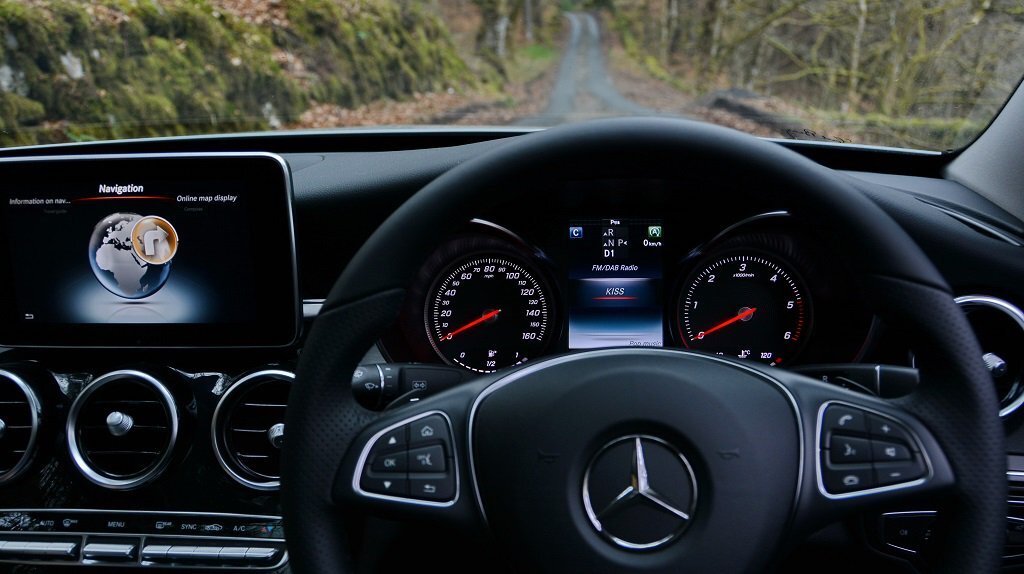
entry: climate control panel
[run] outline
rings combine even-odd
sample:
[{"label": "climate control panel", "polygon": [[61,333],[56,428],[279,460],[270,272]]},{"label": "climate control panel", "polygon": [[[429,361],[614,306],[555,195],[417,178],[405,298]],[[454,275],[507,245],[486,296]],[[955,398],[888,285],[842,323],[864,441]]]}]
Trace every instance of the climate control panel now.
[{"label": "climate control panel", "polygon": [[91,510],[48,510],[0,510],[0,562],[103,567],[139,567],[274,570],[288,560],[280,517],[268,516]]}]

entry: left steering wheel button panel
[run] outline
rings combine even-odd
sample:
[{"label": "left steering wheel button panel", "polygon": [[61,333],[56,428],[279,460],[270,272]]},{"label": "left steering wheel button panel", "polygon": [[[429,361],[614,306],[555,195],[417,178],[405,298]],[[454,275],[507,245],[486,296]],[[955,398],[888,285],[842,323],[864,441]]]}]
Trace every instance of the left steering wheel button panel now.
[{"label": "left steering wheel button panel", "polygon": [[376,435],[364,449],[356,470],[359,494],[373,498],[382,498],[399,501],[435,504],[448,504],[456,498],[458,486],[455,467],[453,434],[447,417],[439,412],[422,415],[394,424]]}]

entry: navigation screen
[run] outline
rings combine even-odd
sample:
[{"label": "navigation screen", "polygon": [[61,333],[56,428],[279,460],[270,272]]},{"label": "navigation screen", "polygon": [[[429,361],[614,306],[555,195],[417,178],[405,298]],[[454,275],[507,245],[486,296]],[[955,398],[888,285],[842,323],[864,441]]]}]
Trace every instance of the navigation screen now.
[{"label": "navigation screen", "polygon": [[[265,263],[274,262],[273,272],[292,277],[291,256],[279,261],[266,259],[281,249],[265,249],[270,235],[283,232],[272,240],[288,245],[291,240],[288,226],[271,225],[267,217],[268,208],[280,209],[280,201],[243,178],[221,176],[202,181],[200,171],[170,171],[171,164],[149,162],[149,176],[138,173],[138,166],[110,161],[100,173],[80,172],[74,179],[41,177],[24,185],[7,186],[4,223],[13,285],[13,316],[8,317],[18,328],[38,331],[48,326],[131,325],[139,328],[121,328],[125,340],[173,338],[173,330],[147,336],[141,327],[179,325],[230,326],[252,329],[271,317],[278,326],[281,306],[294,305],[294,296],[270,302],[271,292],[281,292],[280,279],[260,275]],[[56,164],[49,169],[75,171],[71,165]],[[48,171],[39,164],[36,174]]]},{"label": "navigation screen", "polygon": [[662,220],[657,219],[572,219],[568,229],[569,255],[569,317],[568,322],[569,348],[574,349],[609,347],[662,347],[664,340],[662,290],[663,260],[662,256],[663,234]]}]

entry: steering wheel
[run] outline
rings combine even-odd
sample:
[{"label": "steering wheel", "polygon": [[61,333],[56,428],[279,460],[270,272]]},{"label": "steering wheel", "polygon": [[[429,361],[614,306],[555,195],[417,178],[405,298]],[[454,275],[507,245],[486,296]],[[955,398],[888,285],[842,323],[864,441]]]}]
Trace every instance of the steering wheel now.
[{"label": "steering wheel", "polygon": [[[283,452],[281,494],[291,565],[300,574],[354,571],[348,536],[354,510],[490,530],[516,566],[528,571],[759,572],[812,532],[847,515],[926,494],[942,502],[935,569],[947,572],[995,572],[999,567],[1006,513],[1005,449],[997,402],[977,343],[946,282],[909,236],[886,214],[834,172],[778,145],[727,129],[689,121],[651,118],[605,120],[565,126],[523,136],[447,171],[399,207],[364,244],[334,285],[305,342],[287,410],[288,440]],[[444,237],[486,207],[510,200],[544,202],[535,183],[610,173],[650,179],[703,172],[732,187],[772,190],[795,216],[827,225],[857,275],[869,306],[888,326],[904,334],[916,353],[922,383],[912,395],[895,401],[856,394],[789,371],[695,352],[665,349],[609,349],[565,354],[482,377],[433,397],[380,414],[365,410],[354,401],[349,383],[361,357],[395,320],[417,269]],[[429,473],[388,473],[387,457]]]}]

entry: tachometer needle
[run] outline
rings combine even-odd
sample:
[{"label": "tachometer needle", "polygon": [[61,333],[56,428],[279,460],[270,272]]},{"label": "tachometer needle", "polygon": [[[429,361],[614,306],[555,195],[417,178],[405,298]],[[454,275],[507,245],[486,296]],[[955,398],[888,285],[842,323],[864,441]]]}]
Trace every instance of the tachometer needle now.
[{"label": "tachometer needle", "polygon": [[745,319],[751,316],[756,312],[757,308],[746,308],[733,317],[722,322],[706,330],[701,332],[695,337],[691,337],[691,340],[695,340],[701,338],[726,327],[734,323]]},{"label": "tachometer needle", "polygon": [[495,317],[501,312],[501,309],[497,309],[487,313],[476,319],[458,328],[441,338],[444,341],[450,340],[455,336]]}]

